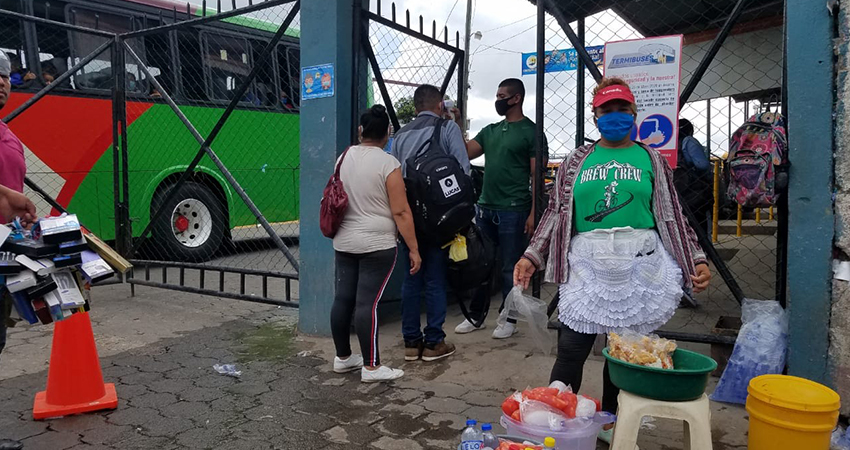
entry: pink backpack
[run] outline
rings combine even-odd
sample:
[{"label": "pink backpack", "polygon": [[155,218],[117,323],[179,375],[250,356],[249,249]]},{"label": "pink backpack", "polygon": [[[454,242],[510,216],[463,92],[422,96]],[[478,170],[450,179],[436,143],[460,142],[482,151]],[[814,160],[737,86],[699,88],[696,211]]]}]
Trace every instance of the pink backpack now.
[{"label": "pink backpack", "polygon": [[730,147],[727,157],[726,165],[729,177],[727,192],[728,197],[744,207],[767,207],[775,205],[777,199],[776,184],[777,167],[785,162],[787,154],[787,141],[784,118],[780,113],[765,112],[752,116],[743,126],[739,127],[730,139]]}]

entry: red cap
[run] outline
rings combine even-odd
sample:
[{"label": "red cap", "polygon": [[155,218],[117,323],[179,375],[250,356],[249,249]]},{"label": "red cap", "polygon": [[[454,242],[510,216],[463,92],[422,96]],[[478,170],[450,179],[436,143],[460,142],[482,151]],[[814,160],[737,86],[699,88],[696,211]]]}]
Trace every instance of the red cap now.
[{"label": "red cap", "polygon": [[593,108],[598,107],[612,100],[623,100],[632,104],[636,104],[634,96],[629,87],[622,85],[611,85],[598,91],[593,100]]}]

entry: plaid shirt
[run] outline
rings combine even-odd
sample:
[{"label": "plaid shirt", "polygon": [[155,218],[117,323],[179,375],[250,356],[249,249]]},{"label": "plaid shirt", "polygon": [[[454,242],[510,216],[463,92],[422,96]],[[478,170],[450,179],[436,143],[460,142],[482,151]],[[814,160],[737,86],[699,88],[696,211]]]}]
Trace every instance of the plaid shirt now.
[{"label": "plaid shirt", "polygon": [[[523,256],[531,261],[538,270],[546,267],[545,282],[563,284],[567,282],[569,272],[568,253],[571,238],[575,233],[573,226],[573,193],[576,179],[586,159],[595,147],[595,142],[581,147],[572,152],[557,171],[556,186],[550,197],[548,205],[526,251]],[[652,211],[655,219],[657,232],[665,249],[675,260],[682,270],[684,287],[690,289],[693,285],[690,276],[695,275],[695,265],[708,262],[697,241],[696,236],[683,213],[673,182],[672,171],[659,152],[640,144],[650,156],[655,179],[653,184]]]}]

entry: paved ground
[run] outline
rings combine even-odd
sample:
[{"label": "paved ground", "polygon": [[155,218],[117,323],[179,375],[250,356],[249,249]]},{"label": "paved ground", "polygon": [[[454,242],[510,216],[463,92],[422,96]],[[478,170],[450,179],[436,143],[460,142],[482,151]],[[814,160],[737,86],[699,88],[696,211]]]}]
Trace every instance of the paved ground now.
[{"label": "paved ground", "polygon": [[[466,417],[497,422],[500,402],[513,390],[546,383],[553,359],[534,351],[525,332],[508,341],[493,341],[487,332],[448,337],[458,343],[458,354],[441,363],[403,363],[398,322],[390,321],[381,326],[381,346],[385,363],[405,369],[405,378],[390,385],[362,385],[357,374],[334,375],[327,361],[333,356],[331,340],[299,336],[294,332],[295,311],[141,287],[132,299],[126,286],[99,287],[94,294],[93,320],[106,381],[116,383],[120,401],[118,410],[39,422],[30,419],[33,395],[45,386],[51,327],[19,328],[10,331],[9,344],[0,364],[0,436],[24,440],[27,449],[180,449],[185,448],[244,449],[388,449],[455,449]],[[713,405],[715,450],[746,448],[744,410]],[[658,421],[644,430],[640,443],[644,450],[681,449],[681,425]],[[586,366],[587,393],[598,396],[601,362],[594,360]],[[239,379],[216,374],[211,367],[218,362],[235,363],[243,373]],[[462,319],[457,311],[450,310],[449,329]]]}]

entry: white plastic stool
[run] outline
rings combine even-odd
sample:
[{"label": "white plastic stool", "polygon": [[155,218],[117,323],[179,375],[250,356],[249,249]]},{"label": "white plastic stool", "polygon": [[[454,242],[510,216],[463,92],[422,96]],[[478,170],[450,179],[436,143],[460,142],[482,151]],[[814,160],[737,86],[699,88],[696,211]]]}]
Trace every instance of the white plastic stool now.
[{"label": "white plastic stool", "polygon": [[682,402],[670,402],[654,400],[637,396],[622,390],[618,398],[619,405],[614,435],[611,450],[635,450],[642,419],[646,416],[679,420],[684,421],[684,450],[712,450],[710,403],[706,394],[694,401]]}]

